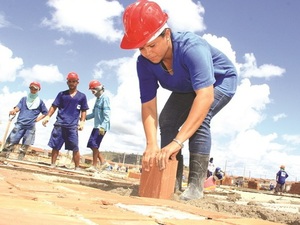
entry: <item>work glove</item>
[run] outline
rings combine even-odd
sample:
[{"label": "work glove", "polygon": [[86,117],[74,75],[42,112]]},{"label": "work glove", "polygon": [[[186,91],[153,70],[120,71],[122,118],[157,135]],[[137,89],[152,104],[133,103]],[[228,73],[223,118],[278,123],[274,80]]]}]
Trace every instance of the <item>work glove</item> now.
[{"label": "work glove", "polygon": [[46,125],[49,121],[50,120],[50,116],[48,115],[43,119],[42,123],[45,128],[46,126]]},{"label": "work glove", "polygon": [[79,131],[83,130],[85,123],[85,121],[79,121],[78,128],[78,130],[81,130]]},{"label": "work glove", "polygon": [[105,129],[101,127],[99,129],[99,135],[103,135],[102,136],[105,134]]}]

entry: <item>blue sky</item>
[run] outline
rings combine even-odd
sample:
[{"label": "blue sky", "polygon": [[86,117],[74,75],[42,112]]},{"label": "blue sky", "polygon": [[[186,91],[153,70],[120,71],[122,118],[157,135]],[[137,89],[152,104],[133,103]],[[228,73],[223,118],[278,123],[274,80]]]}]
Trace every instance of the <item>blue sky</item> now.
[{"label": "blue sky", "polygon": [[[239,70],[239,83],[237,92],[231,103],[214,118],[211,125],[213,138],[211,154],[215,160],[215,164],[225,169],[229,174],[256,177],[274,178],[280,164],[285,164],[291,180],[300,180],[300,154],[298,149],[300,138],[298,112],[300,107],[292,100],[300,94],[295,84],[300,81],[297,76],[299,69],[300,35],[298,26],[300,1],[237,1],[229,0],[225,1],[209,0],[200,1],[180,0],[157,0],[170,17],[168,22],[173,31],[193,31],[202,36],[229,56]],[[1,106],[0,117],[0,138],[2,139],[8,119],[8,112],[16,105],[20,98],[28,94],[28,84],[35,79],[43,85],[39,95],[49,108],[58,92],[67,89],[65,79],[68,72],[75,71],[80,75],[79,90],[86,94],[91,109],[95,98],[88,90],[89,80],[97,79],[106,86],[106,91],[111,98],[112,113],[111,118],[112,127],[105,137],[100,149],[104,151],[113,151],[131,153],[143,153],[145,142],[140,115],[140,108],[138,84],[135,68],[135,60],[139,52],[134,50],[122,50],[119,46],[123,33],[122,16],[124,10],[132,1],[76,0],[55,0],[43,1],[21,0],[0,0],[0,102]],[[48,149],[47,144],[55,117],[45,128],[38,122],[35,146]],[[92,127],[90,120],[80,134],[80,150],[82,154],[91,152],[85,146]],[[160,110],[170,93],[160,88],[158,97]],[[188,165],[188,149],[184,149],[185,164]]]}]

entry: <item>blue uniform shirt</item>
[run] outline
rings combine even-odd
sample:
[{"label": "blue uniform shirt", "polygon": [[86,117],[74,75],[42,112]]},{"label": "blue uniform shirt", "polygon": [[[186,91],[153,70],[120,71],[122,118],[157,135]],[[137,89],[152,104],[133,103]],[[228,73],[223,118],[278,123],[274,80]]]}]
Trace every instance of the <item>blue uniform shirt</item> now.
[{"label": "blue uniform shirt", "polygon": [[92,113],[87,115],[86,119],[88,120],[94,118],[94,128],[104,128],[106,132],[107,131],[110,129],[110,101],[108,96],[104,93],[100,96],[100,97],[96,99],[96,101],[94,105],[93,111]]},{"label": "blue uniform shirt", "polygon": [[288,176],[287,172],[283,170],[280,170],[276,175],[276,179],[277,183],[282,184],[284,184],[286,179]]},{"label": "blue uniform shirt", "polygon": [[80,111],[84,111],[88,110],[88,106],[86,96],[84,93],[77,91],[77,93],[72,98],[68,90],[65,91],[59,92],[56,98],[52,104],[52,105],[57,107],[58,109],[55,125],[66,127],[70,127],[77,126],[79,121]]},{"label": "blue uniform shirt", "polygon": [[140,85],[140,92],[141,102],[144,103],[153,99],[156,95],[159,84],[164,88],[171,91],[182,93],[189,93],[212,85],[223,93],[231,97],[233,96],[236,90],[237,82],[237,73],[233,64],[224,53],[210,45],[206,40],[195,34],[190,32],[179,33],[172,33],[173,55],[173,75],[171,75],[163,69],[160,63],[154,64],[141,55],[138,57],[137,64],[137,69]]},{"label": "blue uniform shirt", "polygon": [[27,97],[23,97],[19,102],[16,107],[20,108],[20,112],[19,112],[16,124],[18,124],[22,126],[23,127],[27,127],[29,128],[35,125],[36,120],[40,113],[41,113],[44,115],[45,115],[49,112],[48,111],[43,101],[41,99],[38,108],[34,109],[28,109],[26,102]]}]

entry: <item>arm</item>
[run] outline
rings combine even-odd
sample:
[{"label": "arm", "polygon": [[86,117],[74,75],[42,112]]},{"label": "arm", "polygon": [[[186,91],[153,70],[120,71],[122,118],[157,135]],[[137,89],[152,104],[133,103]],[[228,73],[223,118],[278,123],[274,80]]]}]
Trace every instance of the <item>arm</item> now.
[{"label": "arm", "polygon": [[43,121],[42,122],[43,126],[47,126],[46,125],[50,119],[51,116],[53,115],[57,108],[57,106],[52,105],[49,110],[47,115],[45,117]]},{"label": "arm", "polygon": [[[191,109],[187,118],[180,130],[175,138],[181,143],[182,143],[189,139],[196,131],[200,126],[208,113],[212,104],[214,100],[214,89],[212,85],[211,86],[195,91],[196,95],[192,105]],[[178,143],[172,141],[171,143],[164,147],[158,155],[157,159],[158,166],[159,164],[160,169],[165,169],[167,161],[171,158],[175,158],[181,147]]]},{"label": "arm", "polygon": [[18,106],[14,107],[14,109],[9,112],[9,115],[15,115],[21,110],[17,107]]},{"label": "arm", "polygon": [[42,115],[44,114],[40,115],[41,116],[37,117],[36,122],[38,122],[44,118],[46,117],[46,115]]},{"label": "arm", "polygon": [[81,113],[80,122],[79,120],[78,130],[83,130],[86,118],[87,113],[86,110],[82,110]]},{"label": "arm", "polygon": [[84,111],[81,111],[81,114],[80,121],[84,121],[83,122],[87,119],[86,118],[87,113],[86,110],[82,110]]},{"label": "arm", "polygon": [[43,101],[41,101],[40,108],[40,112],[41,114],[38,118],[37,116],[36,122],[38,122],[44,118],[45,118],[48,113],[48,110],[45,105]]},{"label": "arm", "polygon": [[99,117],[103,117],[98,119],[103,122],[100,123],[102,124],[99,124],[98,128],[101,129],[101,128],[105,131],[107,131],[109,129],[110,119],[110,115],[111,111],[109,98],[108,97],[104,98],[102,108],[103,108],[102,113],[102,114],[100,113]]},{"label": "arm", "polygon": [[156,97],[151,100],[147,102],[142,104],[142,120],[145,134],[146,138],[146,148],[143,155],[142,165],[145,170],[145,171],[149,171],[150,167],[154,166],[153,165],[154,160],[159,149],[157,142],[157,127],[158,123],[157,106],[157,99]]}]

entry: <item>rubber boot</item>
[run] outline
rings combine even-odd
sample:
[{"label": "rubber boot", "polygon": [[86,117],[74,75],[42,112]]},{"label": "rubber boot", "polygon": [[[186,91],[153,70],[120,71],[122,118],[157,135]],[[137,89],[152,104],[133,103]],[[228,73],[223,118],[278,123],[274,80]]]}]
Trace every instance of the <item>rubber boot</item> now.
[{"label": "rubber boot", "polygon": [[209,159],[209,155],[207,155],[196,153],[190,153],[189,171],[188,182],[188,186],[184,192],[180,195],[180,199],[183,200],[187,200],[198,199],[203,198],[204,182],[206,178],[207,174],[208,163]]},{"label": "rubber boot", "polygon": [[6,158],[9,158],[10,153],[14,150],[15,144],[9,143],[5,143],[5,145],[1,153],[1,157],[2,156]]},{"label": "rubber boot", "polygon": [[18,160],[23,160],[29,147],[28,145],[22,145],[20,149],[19,150]]},{"label": "rubber boot", "polygon": [[175,188],[174,192],[176,193],[177,192],[182,192],[182,182],[183,172],[183,168],[184,164],[183,163],[183,155],[179,152],[176,157],[178,161],[177,171],[176,175]]}]

